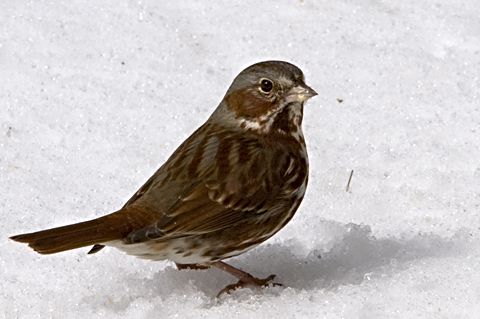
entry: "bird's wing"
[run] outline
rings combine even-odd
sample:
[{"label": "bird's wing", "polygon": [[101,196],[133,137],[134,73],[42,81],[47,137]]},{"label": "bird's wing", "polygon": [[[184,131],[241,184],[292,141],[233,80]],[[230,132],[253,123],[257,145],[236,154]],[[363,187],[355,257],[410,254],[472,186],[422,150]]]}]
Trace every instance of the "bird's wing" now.
[{"label": "bird's wing", "polygon": [[[175,170],[175,166],[178,172],[185,167],[185,163],[193,154],[198,149],[199,145],[205,139],[209,140],[209,131],[211,128],[208,122],[203,125],[181,144],[170,157],[147,181],[125,204],[121,209],[133,204],[143,197],[148,192],[153,188],[159,188],[158,184],[162,184],[168,187],[170,185],[163,183],[167,181],[174,184],[179,185],[179,181],[171,178],[171,172]],[[166,196],[165,191],[171,191],[167,193],[172,193],[171,190],[160,187],[157,191],[160,192],[154,196]],[[217,145],[213,143],[209,143],[208,147],[213,148]],[[187,182],[189,181],[180,181],[181,183]]]},{"label": "bird's wing", "polygon": [[152,186],[157,178],[158,171],[157,173],[153,174],[141,188],[128,200],[122,208],[122,209],[132,204],[136,201],[148,191]]},{"label": "bird's wing", "polygon": [[220,174],[220,169],[213,172],[208,178],[195,181],[183,189],[161,217],[153,224],[130,234],[124,242],[129,243],[135,243],[157,238],[165,239],[198,234],[204,234],[239,225],[239,223],[247,223],[252,219],[256,219],[273,209],[283,195],[296,189],[298,183],[303,183],[304,177],[294,167],[302,167],[291,162],[297,160],[285,153],[281,152],[269,155],[265,150],[250,154],[248,162],[231,165],[231,170],[226,174]]}]

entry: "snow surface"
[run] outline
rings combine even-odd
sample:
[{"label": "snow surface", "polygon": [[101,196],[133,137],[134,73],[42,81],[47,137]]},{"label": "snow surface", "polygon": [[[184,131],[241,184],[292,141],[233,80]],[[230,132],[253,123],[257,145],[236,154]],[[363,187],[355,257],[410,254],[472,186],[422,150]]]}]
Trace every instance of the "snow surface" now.
[{"label": "snow surface", "polygon": [[[5,1],[0,4],[0,264],[0,314],[7,318],[473,318],[480,318],[480,103],[480,2],[476,0],[383,1],[365,0],[325,1],[302,0],[216,2],[212,1]],[[253,63],[270,59],[288,60],[300,67],[319,95],[308,102],[305,110],[304,127],[311,165],[310,182],[304,202],[290,224],[265,244],[229,262],[261,278],[274,273],[285,288],[268,288],[261,291],[240,290],[216,300],[215,293],[236,279],[216,269],[177,271],[171,263],[139,260],[111,248],[87,257],[88,248],[42,257],[25,246],[8,240],[8,236],[96,218],[119,208],[190,134],[208,118],[239,71]],[[348,193],[345,189],[351,169],[354,173]]]}]

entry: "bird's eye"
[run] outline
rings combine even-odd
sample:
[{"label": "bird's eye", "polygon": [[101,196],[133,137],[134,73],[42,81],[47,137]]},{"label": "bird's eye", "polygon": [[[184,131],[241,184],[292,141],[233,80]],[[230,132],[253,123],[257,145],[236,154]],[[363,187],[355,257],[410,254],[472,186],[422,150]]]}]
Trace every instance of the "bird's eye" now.
[{"label": "bird's eye", "polygon": [[271,80],[267,79],[262,79],[260,82],[260,88],[263,92],[268,93],[273,89],[273,82]]}]

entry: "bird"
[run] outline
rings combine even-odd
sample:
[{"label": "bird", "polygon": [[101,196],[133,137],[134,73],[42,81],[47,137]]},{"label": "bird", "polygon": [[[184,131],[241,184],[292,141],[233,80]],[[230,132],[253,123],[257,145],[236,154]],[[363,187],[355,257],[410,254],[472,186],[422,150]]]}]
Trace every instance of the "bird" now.
[{"label": "bird", "polygon": [[181,144],[168,159],[124,205],[120,210],[96,219],[41,231],[11,236],[12,240],[26,244],[39,254],[52,254],[93,245],[88,254],[96,253],[105,247],[114,247],[130,255],[145,259],[173,261],[179,269],[201,269],[216,267],[236,277],[239,282],[226,286],[218,295],[238,288],[280,285],[272,282],[274,274],[262,280],[240,269],[227,264],[223,260],[246,252],[270,238],[291,220],[303,200],[308,180],[308,159],[306,145],[302,129],[304,103],[318,93],[306,84],[303,72],[295,65],[282,61],[264,61],[249,66],[236,76],[223,98],[206,122]]}]

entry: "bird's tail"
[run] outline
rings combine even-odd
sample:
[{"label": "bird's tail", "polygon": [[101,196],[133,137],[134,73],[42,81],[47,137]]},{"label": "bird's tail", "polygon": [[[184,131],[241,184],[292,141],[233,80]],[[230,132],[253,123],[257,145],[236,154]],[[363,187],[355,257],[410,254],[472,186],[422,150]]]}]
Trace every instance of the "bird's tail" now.
[{"label": "bird's tail", "polygon": [[142,221],[136,216],[132,216],[135,212],[129,209],[123,209],[119,211],[93,220],[56,228],[30,233],[13,236],[9,238],[20,243],[26,243],[37,252],[41,254],[51,254],[92,245],[104,243],[109,241],[123,238],[136,227],[142,227]]}]

